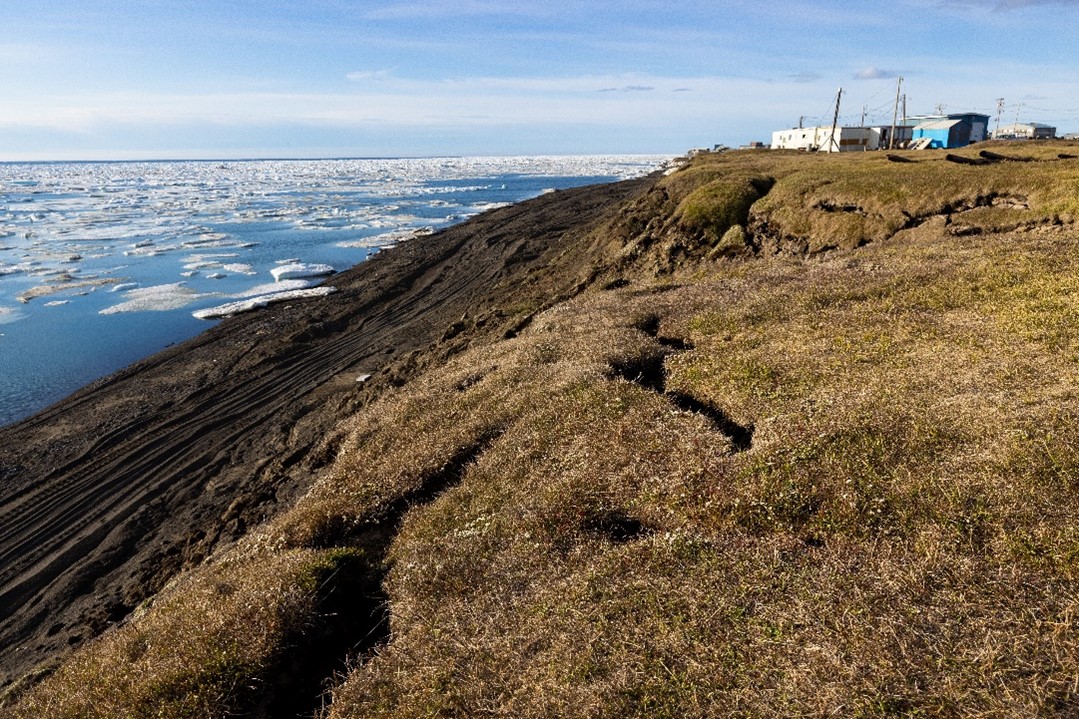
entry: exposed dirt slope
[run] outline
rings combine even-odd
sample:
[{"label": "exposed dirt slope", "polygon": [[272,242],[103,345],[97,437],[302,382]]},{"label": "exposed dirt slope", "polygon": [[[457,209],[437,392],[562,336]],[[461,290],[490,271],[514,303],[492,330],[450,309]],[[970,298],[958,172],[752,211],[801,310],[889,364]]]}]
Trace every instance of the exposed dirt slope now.
[{"label": "exposed dirt slope", "polygon": [[[269,516],[277,504],[295,496],[333,452],[322,443],[336,423],[384,386],[402,382],[423,363],[461,348],[474,338],[511,332],[543,305],[578,291],[582,277],[558,271],[559,240],[598,220],[620,202],[645,190],[652,180],[646,180],[560,192],[486,214],[434,236],[405,243],[329,280],[337,294],[231,319],[192,340],[88,387],[40,414],[0,431],[0,686],[121,619],[185,565],[199,561],[215,547]],[[359,374],[374,374],[366,385],[355,382]],[[534,292],[521,292],[527,277]]]}]

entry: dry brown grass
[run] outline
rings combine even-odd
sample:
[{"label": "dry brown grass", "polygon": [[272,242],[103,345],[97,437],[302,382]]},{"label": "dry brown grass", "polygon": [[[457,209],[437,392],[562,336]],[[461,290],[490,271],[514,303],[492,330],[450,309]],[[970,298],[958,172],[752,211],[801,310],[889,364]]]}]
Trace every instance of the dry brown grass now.
[{"label": "dry brown grass", "polygon": [[87,650],[78,653],[10,710],[10,716],[25,719],[151,718],[174,719],[227,716],[254,704],[275,680],[274,672],[284,661],[286,654],[315,620],[319,587],[348,554],[299,550],[261,558],[257,563],[221,563],[192,572],[166,589],[150,606],[136,613],[135,619],[105,634]]},{"label": "dry brown grass", "polygon": [[[502,716],[1017,716],[1066,714],[1076,708],[1075,535],[1076,518],[1075,337],[1046,316],[1047,335],[1026,321],[1036,307],[1073,308],[1074,241],[1069,232],[972,238],[922,232],[847,257],[812,263],[779,258],[748,273],[741,268],[657,295],[625,293],[581,301],[563,309],[558,332],[654,311],[662,333],[689,339],[694,348],[666,359],[667,387],[709,402],[756,429],[752,449],[738,454],[699,418],[663,405],[664,398],[615,379],[597,383],[573,397],[545,400],[484,456],[459,489],[410,518],[395,547],[389,584],[395,639],[378,657],[356,671],[336,695],[332,717],[495,714]],[[633,537],[589,532],[595,514],[641,523]]]},{"label": "dry brown grass", "polygon": [[[1066,716],[1079,712],[1079,381],[1079,235],[1073,225],[1079,163],[1053,159],[1065,146],[1037,145],[1045,161],[962,167],[925,152],[913,163],[889,163],[879,156],[825,158],[745,152],[706,158],[672,176],[601,231],[622,254],[609,271],[631,281],[627,288],[593,291],[544,312],[517,338],[471,349],[361,412],[342,428],[338,461],[299,503],[167,595],[135,621],[88,649],[24,701],[16,717],[59,706],[94,707],[97,714],[53,711],[54,716],[217,716],[254,692],[311,612],[312,567],[325,567],[336,547],[386,550],[351,571],[385,569],[391,634],[377,651],[361,656],[334,692],[328,717],[501,716],[509,717]],[[745,226],[763,251],[753,258],[705,259],[730,228]],[[252,626],[267,627],[262,639],[213,659]],[[230,576],[239,589],[207,609],[215,584]],[[991,200],[1021,197],[1026,208]]]}]

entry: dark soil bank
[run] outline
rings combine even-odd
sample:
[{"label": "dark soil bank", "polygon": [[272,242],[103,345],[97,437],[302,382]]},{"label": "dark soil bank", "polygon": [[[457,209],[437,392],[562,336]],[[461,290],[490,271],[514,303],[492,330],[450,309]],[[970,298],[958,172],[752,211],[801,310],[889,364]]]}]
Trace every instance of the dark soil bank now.
[{"label": "dark soil bank", "polygon": [[559,192],[485,214],[433,236],[405,243],[329,280],[335,295],[271,308],[228,320],[198,337],[88,387],[35,416],[0,431],[0,688],[51,662],[123,618],[185,566],[199,561],[294,498],[333,456],[333,430],[337,422],[390,385],[399,384],[424,365],[482,339],[512,333],[542,307],[582,289],[589,279],[559,271],[552,262],[564,237],[602,220],[619,203],[648,190],[652,178]]}]

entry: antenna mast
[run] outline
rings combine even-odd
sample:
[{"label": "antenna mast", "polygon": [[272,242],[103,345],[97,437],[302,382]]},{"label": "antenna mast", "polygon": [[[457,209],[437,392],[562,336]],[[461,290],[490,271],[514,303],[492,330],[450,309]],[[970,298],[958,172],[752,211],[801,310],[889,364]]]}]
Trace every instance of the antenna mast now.
[{"label": "antenna mast", "polygon": [[996,131],[994,135],[996,139],[999,139],[1000,132],[1000,128],[1001,116],[1003,111],[1005,107],[1005,99],[1002,97],[997,99],[997,110],[996,127]]},{"label": "antenna mast", "polygon": [[893,119],[889,136],[888,149],[894,149],[895,143],[895,134],[898,111],[900,95],[900,91],[903,79],[900,75],[897,82],[896,100],[893,112]]}]

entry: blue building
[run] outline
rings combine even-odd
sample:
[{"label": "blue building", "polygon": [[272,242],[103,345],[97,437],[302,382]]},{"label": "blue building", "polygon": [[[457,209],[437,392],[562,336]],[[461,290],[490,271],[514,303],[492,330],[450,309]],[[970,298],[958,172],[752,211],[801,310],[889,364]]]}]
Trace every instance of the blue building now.
[{"label": "blue building", "polygon": [[923,140],[923,144],[930,148],[959,148],[977,142],[985,141],[988,136],[989,116],[975,113],[959,113],[942,116],[933,116],[917,119],[922,120],[913,128],[912,144],[919,145],[919,140]]}]

